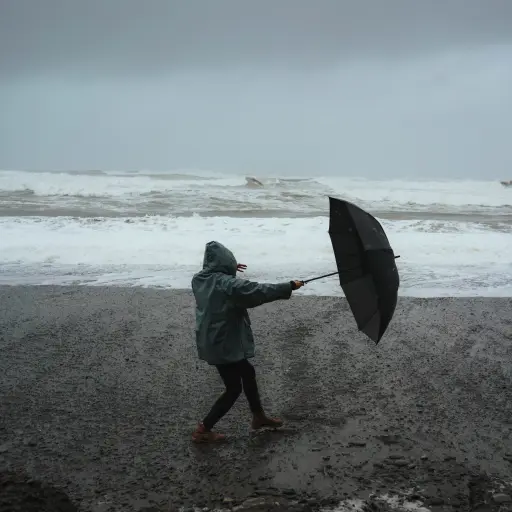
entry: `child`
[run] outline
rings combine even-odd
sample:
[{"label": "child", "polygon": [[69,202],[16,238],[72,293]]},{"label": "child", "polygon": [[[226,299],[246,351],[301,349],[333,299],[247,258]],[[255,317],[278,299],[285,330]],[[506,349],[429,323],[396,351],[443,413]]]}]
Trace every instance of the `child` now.
[{"label": "child", "polygon": [[254,341],[247,309],[278,300],[291,298],[292,291],[304,286],[302,281],[292,281],[279,284],[262,284],[236,278],[236,272],[245,270],[246,265],[238,264],[232,252],[218,242],[213,241],[206,244],[202,270],[193,276],[192,287],[196,302],[196,341],[199,358],[216,367],[225,385],[226,389],[192,435],[193,442],[216,442],[225,440],[225,435],[212,432],[212,428],[231,408],[243,390],[249,403],[253,416],[252,426],[255,430],[264,427],[281,427],[282,420],[267,417],[262,408],[254,368],[248,360],[254,356]]}]

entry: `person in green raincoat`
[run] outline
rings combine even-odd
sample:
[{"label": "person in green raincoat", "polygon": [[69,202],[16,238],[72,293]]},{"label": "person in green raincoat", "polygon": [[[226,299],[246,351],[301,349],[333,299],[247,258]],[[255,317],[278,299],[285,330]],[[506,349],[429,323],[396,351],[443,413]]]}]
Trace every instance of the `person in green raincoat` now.
[{"label": "person in green raincoat", "polygon": [[248,360],[254,356],[254,339],[247,309],[278,300],[289,299],[293,291],[304,285],[303,281],[292,281],[276,284],[264,284],[237,278],[235,272],[245,270],[247,266],[238,263],[232,252],[219,242],[213,241],[206,244],[202,270],[192,277],[192,288],[196,302],[196,343],[199,358],[216,367],[226,388],[206,416],[199,424],[192,436],[194,442],[215,442],[225,440],[225,435],[212,432],[212,428],[232,407],[240,395],[244,391],[252,413],[252,428],[257,429],[265,427],[279,427],[284,423],[279,419],[270,418],[266,415],[261,404],[254,368]]}]

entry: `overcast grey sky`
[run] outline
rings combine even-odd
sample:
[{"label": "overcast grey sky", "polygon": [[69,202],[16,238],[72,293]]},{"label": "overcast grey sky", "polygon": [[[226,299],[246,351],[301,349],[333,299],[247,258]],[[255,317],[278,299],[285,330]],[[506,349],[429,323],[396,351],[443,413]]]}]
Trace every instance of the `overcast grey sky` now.
[{"label": "overcast grey sky", "polygon": [[434,177],[511,178],[512,169],[512,0],[144,0],[0,0],[0,168],[61,169],[172,169],[195,168],[258,174],[330,174],[375,177]]}]

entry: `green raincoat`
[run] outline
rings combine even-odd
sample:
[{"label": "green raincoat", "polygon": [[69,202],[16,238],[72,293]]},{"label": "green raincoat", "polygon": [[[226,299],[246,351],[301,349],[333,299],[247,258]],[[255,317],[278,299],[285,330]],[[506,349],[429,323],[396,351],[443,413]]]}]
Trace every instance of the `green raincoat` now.
[{"label": "green raincoat", "polygon": [[262,284],[242,279],[236,278],[237,262],[232,252],[218,242],[212,241],[206,245],[202,270],[193,276],[192,288],[196,301],[196,341],[199,358],[212,365],[231,363],[254,356],[254,340],[247,308],[251,308],[281,299],[289,299],[292,293],[292,282],[277,284]]}]

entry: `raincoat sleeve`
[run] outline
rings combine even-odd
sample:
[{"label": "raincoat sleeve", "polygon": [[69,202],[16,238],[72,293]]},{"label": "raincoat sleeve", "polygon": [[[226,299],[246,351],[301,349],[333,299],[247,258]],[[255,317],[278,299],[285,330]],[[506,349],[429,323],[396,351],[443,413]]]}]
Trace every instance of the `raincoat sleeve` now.
[{"label": "raincoat sleeve", "polygon": [[226,276],[223,280],[221,285],[224,292],[237,306],[245,308],[252,308],[278,300],[290,299],[292,292],[292,284],[288,282],[276,284],[264,284],[237,278]]}]

